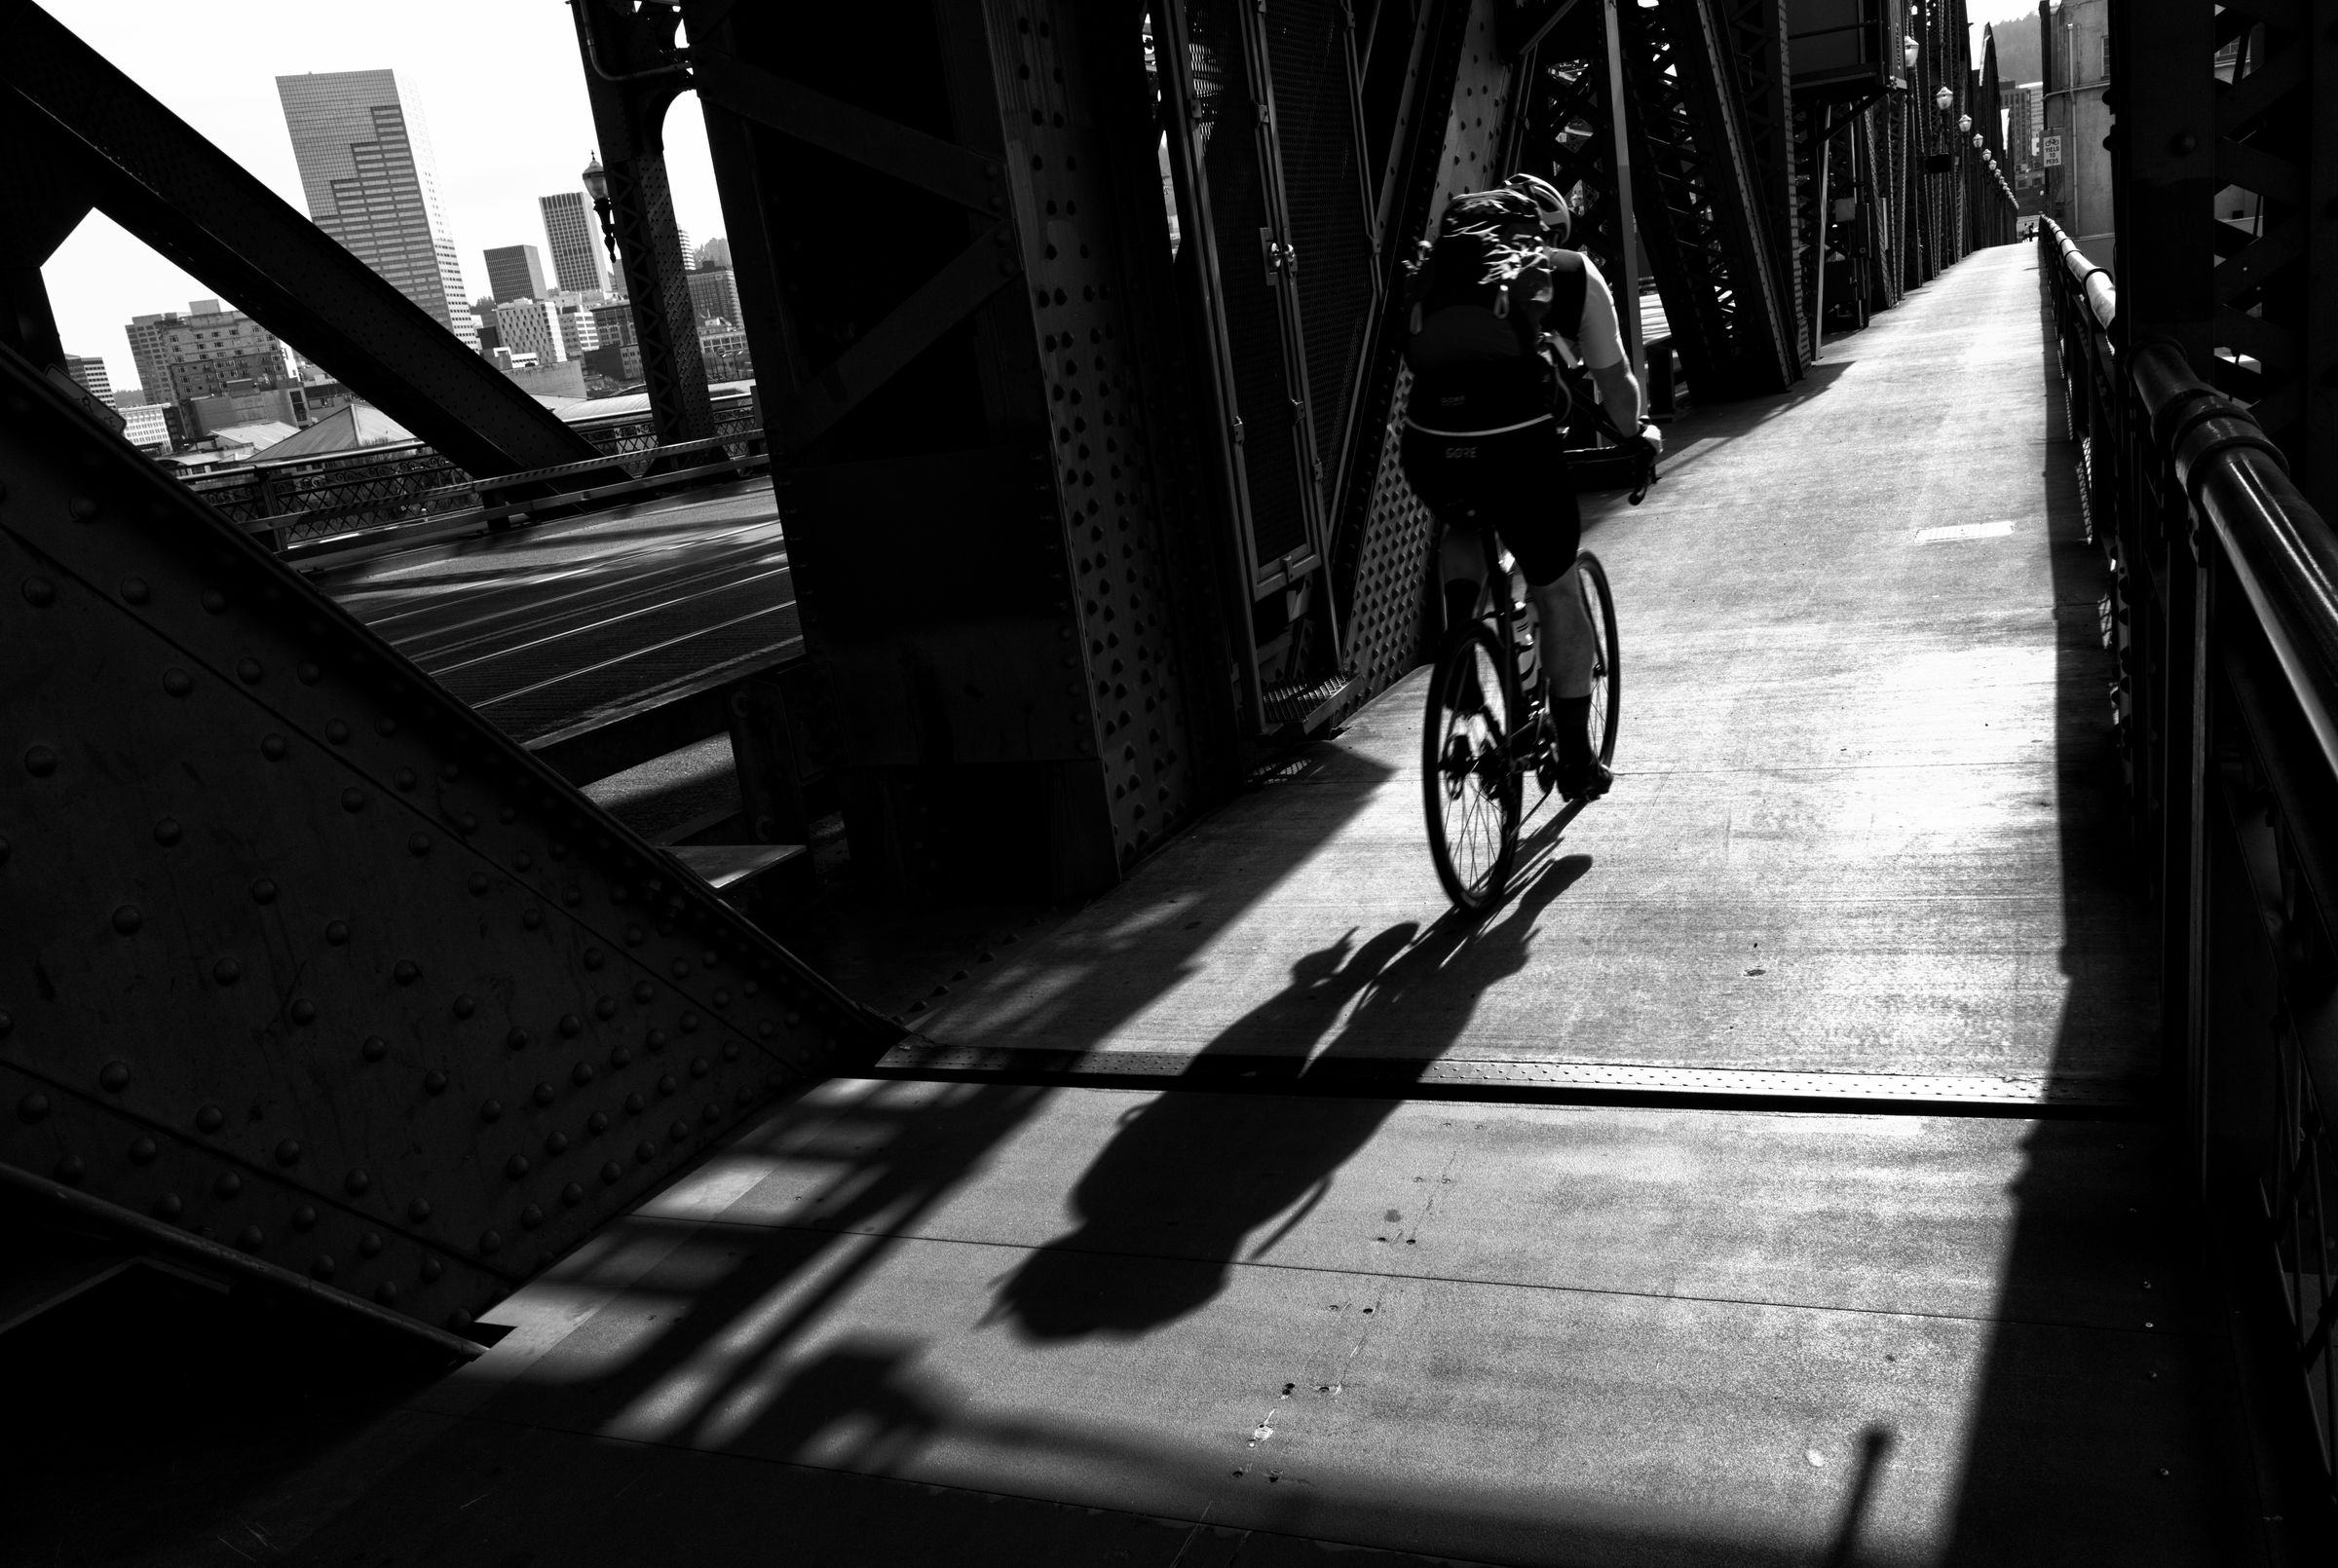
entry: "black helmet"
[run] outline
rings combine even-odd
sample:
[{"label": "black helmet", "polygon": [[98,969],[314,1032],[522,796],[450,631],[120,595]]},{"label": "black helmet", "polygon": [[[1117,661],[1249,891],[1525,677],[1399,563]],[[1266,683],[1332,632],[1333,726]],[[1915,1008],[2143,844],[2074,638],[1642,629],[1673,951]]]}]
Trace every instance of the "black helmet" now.
[{"label": "black helmet", "polygon": [[1503,187],[1526,196],[1534,203],[1543,229],[1556,231],[1558,239],[1565,241],[1571,231],[1571,208],[1565,197],[1550,181],[1532,173],[1521,172],[1510,175]]}]

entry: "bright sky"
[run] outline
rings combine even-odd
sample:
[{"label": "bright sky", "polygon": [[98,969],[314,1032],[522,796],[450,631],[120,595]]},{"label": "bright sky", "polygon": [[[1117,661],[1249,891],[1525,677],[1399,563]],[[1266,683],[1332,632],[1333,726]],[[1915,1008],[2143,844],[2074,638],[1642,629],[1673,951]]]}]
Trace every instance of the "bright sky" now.
[{"label": "bright sky", "polygon": [[[485,292],[484,248],[533,243],[550,260],[536,198],[575,188],[595,142],[569,9],[561,0],[393,0],[387,4],[338,4],[325,0],[221,0],[203,8],[166,0],[40,0],[44,7],[171,110],[301,211],[306,211],[274,78],[308,71],[395,68],[421,99],[436,153],[438,176],[470,300]],[[190,300],[217,294],[94,212],[43,270],[67,353],[103,357],[115,387],[134,385],[135,373],[123,328],[133,315],[184,310]],[[723,232],[701,117],[686,94],[667,119],[668,158],[679,219],[697,243]]]}]

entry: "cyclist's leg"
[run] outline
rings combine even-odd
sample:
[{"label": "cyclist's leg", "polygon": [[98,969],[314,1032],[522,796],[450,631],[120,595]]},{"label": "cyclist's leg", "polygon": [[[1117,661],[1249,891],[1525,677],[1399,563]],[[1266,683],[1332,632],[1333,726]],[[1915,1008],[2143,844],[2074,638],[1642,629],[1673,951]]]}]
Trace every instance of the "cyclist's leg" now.
[{"label": "cyclist's leg", "polygon": [[1474,518],[1463,515],[1461,508],[1454,508],[1446,517],[1439,543],[1438,569],[1443,590],[1447,631],[1475,618],[1484,593],[1486,553],[1481,531]]},{"label": "cyclist's leg", "polygon": [[1400,441],[1400,463],[1414,491],[1443,522],[1437,563],[1445,609],[1446,631],[1475,617],[1484,582],[1484,554],[1477,529],[1469,515],[1484,484],[1485,449],[1477,438],[1434,435],[1407,426]]},{"label": "cyclist's leg", "polygon": [[1580,515],[1557,429],[1520,433],[1532,437],[1521,447],[1530,457],[1531,490],[1515,491],[1502,537],[1525,571],[1528,597],[1535,606],[1542,667],[1548,691],[1563,793],[1574,798],[1605,788],[1588,733],[1596,635],[1582,601],[1580,579],[1575,563],[1581,541]]}]

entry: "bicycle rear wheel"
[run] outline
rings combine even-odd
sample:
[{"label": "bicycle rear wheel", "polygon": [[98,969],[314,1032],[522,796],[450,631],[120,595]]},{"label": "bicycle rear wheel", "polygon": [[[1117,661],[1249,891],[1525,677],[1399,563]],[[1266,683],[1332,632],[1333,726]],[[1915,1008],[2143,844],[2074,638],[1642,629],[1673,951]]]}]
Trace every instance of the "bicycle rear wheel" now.
[{"label": "bicycle rear wheel", "polygon": [[1577,567],[1586,612],[1593,634],[1593,665],[1588,731],[1596,755],[1603,765],[1612,764],[1620,715],[1621,676],[1620,642],[1611,590],[1602,562],[1586,549],[1578,554]]},{"label": "bicycle rear wheel", "polygon": [[1450,633],[1432,671],[1424,727],[1422,783],[1429,842],[1438,877],[1454,905],[1474,913],[1489,907],[1501,897],[1515,857],[1523,790],[1521,754],[1513,733],[1527,721],[1510,653],[1484,621],[1472,621]]}]

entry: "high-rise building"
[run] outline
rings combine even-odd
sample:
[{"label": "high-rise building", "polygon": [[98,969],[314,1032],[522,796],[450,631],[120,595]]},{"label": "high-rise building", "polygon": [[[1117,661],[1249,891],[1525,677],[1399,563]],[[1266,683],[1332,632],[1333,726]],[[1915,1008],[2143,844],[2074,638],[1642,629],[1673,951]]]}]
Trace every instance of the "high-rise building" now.
[{"label": "high-rise building", "polygon": [[136,316],[125,328],[133,362],[133,368],[141,387],[158,400],[168,400],[168,363],[162,348],[163,322],[178,318],[161,314]]},{"label": "high-rise building", "polygon": [[697,249],[696,268],[700,269],[727,269],[733,266],[731,247],[726,238],[718,236],[706,242]]},{"label": "high-rise building", "polygon": [[185,315],[170,313],[137,316],[125,329],[147,401],[175,402],[220,393],[231,380],[251,380],[271,387],[299,381],[289,348],[252,318],[210,298],[191,302]]},{"label": "high-rise building", "polygon": [[522,299],[543,299],[548,290],[541,255],[532,243],[492,248],[484,252],[490,293],[496,303],[506,303]]},{"label": "high-rise building", "polygon": [[67,355],[64,358],[64,368],[68,376],[94,397],[113,407],[115,399],[102,357]]},{"label": "high-rise building", "polygon": [[494,317],[500,340],[499,349],[514,355],[535,355],[537,363],[549,364],[567,357],[558,307],[547,301],[524,300],[497,306]]},{"label": "high-rise building", "polygon": [[727,267],[701,269],[689,275],[687,280],[696,316],[700,322],[718,318],[733,328],[744,326],[740,302],[734,271]]},{"label": "high-rise building", "polygon": [[391,69],[282,76],[276,81],[311,217],[328,234],[434,319],[475,349],[457,253],[440,200],[432,146],[418,101]]},{"label": "high-rise building", "polygon": [[563,306],[557,311],[555,318],[559,329],[564,358],[582,359],[585,353],[600,346],[596,316],[591,308],[583,304]]},{"label": "high-rise building", "polygon": [[688,272],[697,270],[698,264],[690,234],[687,230],[677,227],[677,235],[684,270]]},{"label": "high-rise building", "polygon": [[607,282],[597,217],[582,192],[570,191],[539,198],[558,288],[566,290],[606,292]]}]

